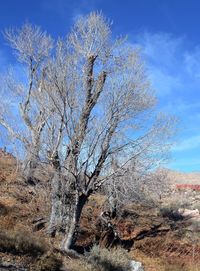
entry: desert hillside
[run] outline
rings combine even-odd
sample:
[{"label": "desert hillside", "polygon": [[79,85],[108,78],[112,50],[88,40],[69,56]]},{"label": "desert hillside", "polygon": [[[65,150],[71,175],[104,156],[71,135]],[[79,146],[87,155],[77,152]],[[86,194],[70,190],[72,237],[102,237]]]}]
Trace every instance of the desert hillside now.
[{"label": "desert hillside", "polygon": [[[126,250],[129,256],[133,259],[141,262],[147,271],[182,270],[200,270],[193,268],[198,268],[200,249],[198,245],[198,228],[193,225],[200,220],[197,213],[181,214],[177,212],[179,206],[174,207],[169,198],[167,203],[160,203],[160,207],[156,206],[147,206],[138,203],[125,206],[115,217],[104,216],[102,220],[102,212],[106,213],[106,200],[104,194],[97,194],[91,197],[84,210],[81,220],[80,228],[77,233],[79,237],[76,245],[79,252],[89,251],[92,246],[98,243],[101,248],[109,249],[113,247],[121,247]],[[42,179],[35,187],[25,183],[18,170],[16,160],[13,156],[1,151],[0,164],[0,264],[0,270],[60,270],[58,269],[52,269],[47,266],[60,266],[60,261],[62,261],[62,270],[71,271],[86,270],[94,270],[84,259],[62,254],[59,250],[59,237],[49,238],[46,234],[46,229],[48,222],[48,215],[50,210],[48,189],[50,189],[48,179]],[[174,182],[185,176],[191,176],[191,179],[198,175],[190,174],[183,174],[173,172]]]},{"label": "desert hillside", "polygon": [[173,182],[177,184],[190,184],[199,185],[200,183],[200,172],[191,172],[187,173],[185,172],[181,172],[170,170],[169,171],[168,170],[169,174],[169,175]]}]

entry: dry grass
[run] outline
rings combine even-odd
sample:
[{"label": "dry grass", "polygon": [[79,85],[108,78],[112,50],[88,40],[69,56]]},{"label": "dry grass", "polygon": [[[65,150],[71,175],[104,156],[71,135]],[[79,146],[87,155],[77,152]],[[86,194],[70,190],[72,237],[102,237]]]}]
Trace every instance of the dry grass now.
[{"label": "dry grass", "polygon": [[33,238],[33,237],[30,233],[22,231],[5,231],[5,230],[0,232],[0,252],[7,252],[13,254],[21,255],[27,254],[34,257],[38,255],[42,254],[46,251],[46,247],[43,241]]},{"label": "dry grass", "polygon": [[20,257],[25,260],[25,266],[31,271],[59,271],[62,265],[62,261],[59,257],[48,250],[49,247],[46,240],[33,237],[32,233],[18,228],[14,231],[0,231],[0,252],[5,253],[5,255],[10,255],[7,257],[15,262],[15,256]]},{"label": "dry grass", "polygon": [[125,250],[120,248],[111,250],[109,250],[105,248],[101,248],[97,246],[94,246],[90,252],[86,254],[85,258],[76,259],[66,258],[65,261],[66,270],[75,271],[127,271],[131,270],[130,267],[130,262],[131,258]]},{"label": "dry grass", "polygon": [[9,182],[16,178],[18,174],[17,169],[17,164],[16,160],[12,157],[0,157],[0,182]]},{"label": "dry grass", "polygon": [[189,262],[186,264],[181,261],[182,260],[177,261],[177,257],[176,259],[175,257],[171,259],[171,262],[168,262],[169,259],[166,257],[162,258],[158,257],[151,257],[145,254],[138,250],[131,251],[131,256],[138,261],[142,262],[145,268],[145,271],[199,271],[200,269],[199,265],[195,263]]},{"label": "dry grass", "polygon": [[40,257],[35,263],[31,266],[30,271],[59,271],[61,269],[62,265],[62,260],[60,259],[54,254],[50,252],[47,253],[41,256]]},{"label": "dry grass", "polygon": [[[19,174],[16,170],[16,162],[11,159],[0,158],[0,195],[1,199],[0,204],[0,251],[5,251],[11,253],[22,255],[22,254],[34,256],[31,271],[55,271],[59,270],[61,263],[60,259],[52,253],[47,253],[46,246],[43,241],[33,238],[31,219],[39,217],[47,217],[50,208],[49,189],[49,181],[41,176],[41,183],[36,187],[25,186],[21,180]],[[66,270],[75,271],[107,271],[116,270],[121,271],[128,270],[126,265],[128,260],[127,254],[123,251],[119,252],[99,249],[100,248],[94,248],[88,258],[89,262],[85,259],[72,259],[66,258]],[[144,253],[136,249],[131,257],[145,264],[145,271],[196,271],[200,269],[195,262],[184,262],[184,267],[181,263],[182,259],[177,263],[177,257],[171,258],[171,262],[166,260],[168,256],[164,255],[153,255],[154,251],[158,252],[158,248],[154,249],[152,245],[146,244],[150,249],[152,253]],[[85,223],[82,223],[92,235],[95,231],[91,226],[105,202],[105,198],[101,195],[94,195],[89,198],[89,203],[85,210],[82,220]],[[173,198],[169,201],[165,207],[169,208],[169,214],[181,206],[182,200],[177,202],[177,196],[173,194]],[[45,236],[43,231],[38,231],[35,236]],[[191,177],[191,182],[197,180],[198,174]],[[54,239],[49,247],[55,246],[57,239]],[[83,241],[87,239],[84,233]],[[178,174],[174,182],[179,179]],[[46,243],[49,239],[45,237]],[[186,175],[181,178],[187,178]],[[91,221],[87,220],[91,217]]]},{"label": "dry grass", "polygon": [[83,259],[66,259],[66,261],[65,265],[67,270],[74,271],[96,271],[96,269],[94,269],[94,267],[85,260]]},{"label": "dry grass", "polygon": [[186,266],[181,266],[181,264],[177,264],[163,263],[163,267],[164,269],[162,270],[167,271],[173,271],[171,270],[176,271],[199,271],[199,266],[197,266],[194,264],[190,264]]},{"label": "dry grass", "polygon": [[95,268],[97,268],[94,270],[105,271],[126,271],[131,270],[130,265],[130,261],[131,259],[128,254],[124,249],[119,248],[111,250],[109,250],[105,248],[101,248],[98,246],[94,246],[90,252],[88,258],[88,262]]}]

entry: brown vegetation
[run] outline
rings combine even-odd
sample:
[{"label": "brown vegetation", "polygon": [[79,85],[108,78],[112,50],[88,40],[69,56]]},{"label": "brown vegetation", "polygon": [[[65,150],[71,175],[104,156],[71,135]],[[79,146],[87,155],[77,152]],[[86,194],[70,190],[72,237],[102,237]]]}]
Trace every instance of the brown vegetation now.
[{"label": "brown vegetation", "polygon": [[[120,217],[111,218],[110,222],[118,235],[114,242],[108,241],[112,236],[112,230],[110,235],[100,220],[101,213],[106,211],[105,204],[106,198],[102,195],[98,194],[91,197],[84,209],[78,234],[79,234],[77,245],[82,251],[91,247],[95,242],[99,242],[102,248],[106,246],[123,246],[130,249],[129,254],[135,258],[142,261],[145,265],[146,270],[156,271],[173,270],[198,270],[198,260],[200,252],[197,244],[187,237],[188,231],[185,230],[185,220],[176,220],[168,213],[174,212],[178,207],[172,206],[165,212],[154,207],[143,206],[136,204],[132,204],[121,210]],[[20,253],[20,258],[19,263],[23,262],[33,270],[50,270],[48,265],[53,266],[52,261],[57,269],[60,264],[59,258],[63,258],[64,263],[70,271],[87,270],[99,270],[91,262],[89,263],[82,259],[74,259],[50,252],[48,250],[50,240],[45,236],[46,224],[41,228],[35,229],[35,225],[47,219],[49,209],[46,205],[47,200],[44,196],[45,191],[42,185],[42,179],[38,187],[24,186],[23,181],[19,178],[10,178],[6,171],[13,167],[10,159],[4,169],[4,174],[8,176],[8,181],[0,182],[0,218],[1,222],[0,229],[0,239],[1,254],[4,260],[11,254],[14,263]],[[56,236],[51,244],[56,248],[59,241]],[[35,258],[34,262],[27,258],[31,256]]]}]

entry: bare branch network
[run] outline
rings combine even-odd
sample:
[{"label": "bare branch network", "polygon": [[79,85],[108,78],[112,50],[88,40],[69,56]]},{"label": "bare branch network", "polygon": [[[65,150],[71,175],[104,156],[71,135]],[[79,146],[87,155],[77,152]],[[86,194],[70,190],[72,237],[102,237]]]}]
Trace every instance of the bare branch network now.
[{"label": "bare branch network", "polygon": [[[134,190],[134,180],[144,175],[146,171],[159,164],[166,156],[170,147],[170,141],[173,134],[174,119],[155,113],[156,99],[137,48],[127,42],[125,38],[113,39],[111,31],[111,24],[99,13],[93,13],[78,19],[68,35],[55,41],[38,27],[27,24],[18,29],[9,29],[5,31],[5,37],[14,51],[24,75],[15,80],[15,71],[2,80],[1,91],[3,96],[0,123],[12,138],[24,151],[23,161],[25,178],[28,183],[34,183],[34,176],[36,168],[42,164],[50,165],[52,173],[52,209],[49,222],[48,232],[53,234],[65,231],[62,247],[65,251],[74,247],[76,239],[76,232],[83,207],[90,195],[106,184],[113,191],[117,179],[117,186],[124,186]],[[122,178],[130,165],[136,178]],[[128,188],[122,191],[127,198]],[[12,102],[8,102],[9,97]]]}]

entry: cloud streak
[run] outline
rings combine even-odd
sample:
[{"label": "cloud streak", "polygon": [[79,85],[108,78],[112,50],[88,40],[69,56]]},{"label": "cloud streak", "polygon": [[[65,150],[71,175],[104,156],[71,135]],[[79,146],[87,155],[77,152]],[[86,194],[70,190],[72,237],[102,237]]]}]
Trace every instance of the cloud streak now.
[{"label": "cloud streak", "polygon": [[173,94],[174,91],[181,91],[185,92],[188,86],[195,88],[200,82],[200,48],[197,46],[189,50],[185,45],[187,43],[185,37],[180,37],[178,38],[166,33],[159,33],[155,34],[146,32],[139,35],[136,39],[139,46],[141,46],[143,55],[147,62],[149,73],[154,85],[158,88],[158,95],[166,95]]},{"label": "cloud streak", "polygon": [[147,65],[149,75],[153,86],[156,90],[159,97],[161,110],[179,117],[180,121],[180,131],[178,135],[178,143],[172,150],[172,156],[174,161],[168,165],[172,168],[178,168],[181,170],[200,170],[199,158],[197,158],[197,153],[200,153],[200,135],[199,131],[200,123],[200,90],[200,46],[194,46],[192,47],[188,45],[186,37],[176,37],[166,33],[148,33],[146,32],[139,35],[136,39],[137,43],[142,49],[142,53]]},{"label": "cloud streak", "polygon": [[183,140],[179,143],[173,148],[173,151],[178,152],[189,150],[194,150],[192,149],[200,148],[200,135],[195,135],[197,136],[192,136],[188,138]]}]

